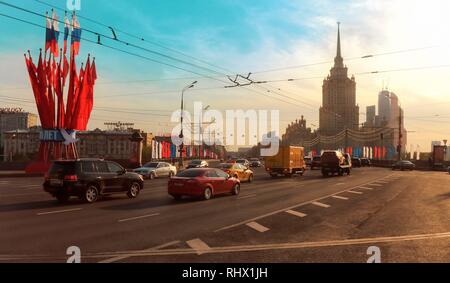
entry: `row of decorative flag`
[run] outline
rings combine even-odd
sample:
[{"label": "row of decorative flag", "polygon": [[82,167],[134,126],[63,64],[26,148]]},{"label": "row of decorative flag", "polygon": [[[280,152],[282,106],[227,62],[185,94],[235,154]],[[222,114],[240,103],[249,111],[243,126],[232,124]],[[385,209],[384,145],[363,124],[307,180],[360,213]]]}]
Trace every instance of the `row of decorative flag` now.
[{"label": "row of decorative flag", "polygon": [[[342,152],[350,154],[353,157],[363,158],[376,159],[390,159],[396,156],[396,148],[392,146],[368,146],[364,147],[350,147],[337,149]],[[320,156],[324,150],[312,150],[309,154],[309,156]]]},{"label": "row of decorative flag", "polygon": [[[75,60],[80,51],[81,28],[74,12],[72,16],[72,23],[70,23],[66,15],[64,21],[64,48],[60,51],[58,46],[59,36],[59,21],[56,13],[52,10],[52,18],[46,17],[46,33],[44,58],[40,52],[37,67],[33,62],[30,51],[25,58],[28,72],[42,126],[45,129],[55,129],[86,130],[87,125],[93,108],[94,100],[94,87],[97,76],[95,58],[91,63],[89,55],[85,67],[82,65],[78,73]],[[71,33],[70,64],[67,58],[67,43],[70,29],[72,29]],[[69,76],[67,95],[67,104],[64,103],[64,89],[67,83],[67,76]]]},{"label": "row of decorative flag", "polygon": [[[174,159],[180,157],[179,147],[169,142],[162,141],[160,142],[153,140],[151,145],[152,149],[151,153],[152,152],[151,156],[153,160],[166,159]],[[221,150],[215,151],[203,146],[184,145],[183,157],[188,158],[198,158],[215,159],[219,159],[224,158],[224,152]]]}]

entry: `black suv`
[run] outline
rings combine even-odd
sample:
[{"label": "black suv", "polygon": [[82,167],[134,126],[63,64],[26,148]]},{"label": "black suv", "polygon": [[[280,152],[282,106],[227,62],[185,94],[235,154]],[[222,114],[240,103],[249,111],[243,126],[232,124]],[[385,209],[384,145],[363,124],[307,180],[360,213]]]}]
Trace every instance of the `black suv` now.
[{"label": "black suv", "polygon": [[121,166],[114,162],[97,159],[78,159],[80,160],[62,161],[54,161],[45,177],[44,190],[62,202],[68,201],[71,196],[76,196],[88,203],[94,203],[101,195],[106,195],[126,192],[129,198],[136,198],[143,187],[143,179],[139,174],[128,172]]}]

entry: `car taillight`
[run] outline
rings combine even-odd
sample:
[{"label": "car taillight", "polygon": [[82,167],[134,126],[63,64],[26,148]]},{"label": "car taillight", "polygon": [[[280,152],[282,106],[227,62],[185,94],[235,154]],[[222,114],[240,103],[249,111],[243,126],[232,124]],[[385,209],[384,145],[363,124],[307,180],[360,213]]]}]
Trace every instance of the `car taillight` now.
[{"label": "car taillight", "polygon": [[77,175],[66,175],[65,177],[64,175],[64,180],[67,181],[76,181],[78,180]]}]

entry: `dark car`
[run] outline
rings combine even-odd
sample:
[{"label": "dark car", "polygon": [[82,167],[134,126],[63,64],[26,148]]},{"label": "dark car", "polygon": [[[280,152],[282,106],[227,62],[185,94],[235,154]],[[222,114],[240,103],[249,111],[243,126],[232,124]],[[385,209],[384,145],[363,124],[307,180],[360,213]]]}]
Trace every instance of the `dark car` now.
[{"label": "dark car", "polygon": [[128,172],[121,166],[114,162],[97,159],[78,159],[80,160],[60,161],[54,161],[51,166],[45,177],[45,181],[43,185],[45,191],[49,193],[59,201],[64,202],[68,201],[71,196],[76,196],[88,203],[94,203],[100,196],[119,193],[126,193],[129,198],[136,198],[143,187],[143,179],[141,175],[132,172]]},{"label": "dark car", "polygon": [[262,165],[261,161],[257,158],[252,158],[248,161],[250,161],[250,167],[261,167]]},{"label": "dark car", "polygon": [[238,195],[240,191],[240,181],[219,169],[207,168],[198,168],[194,169],[188,169],[179,173],[168,182],[168,194],[177,200],[181,199],[184,196],[200,197],[207,201],[214,196],[217,195],[230,193],[234,195]]},{"label": "dark car", "polygon": [[321,166],[321,156],[314,156],[312,159],[311,166],[311,170],[313,170],[315,168],[320,168]]},{"label": "dark car", "polygon": [[365,166],[370,167],[371,165],[371,161],[367,158],[360,158],[361,162],[361,166],[363,167],[367,167]]},{"label": "dark car", "polygon": [[392,165],[392,169],[394,170],[398,169],[403,171],[404,170],[411,170],[411,171],[415,169],[415,165],[411,162],[406,160],[402,160],[397,162]]},{"label": "dark car", "polygon": [[196,168],[208,168],[209,166],[208,162],[205,160],[193,160],[191,161],[190,161],[187,167],[187,169]]},{"label": "dark car", "polygon": [[447,170],[450,175],[450,165],[447,169]]},{"label": "dark car", "polygon": [[351,160],[352,160],[352,163],[353,167],[362,167],[362,162],[360,158],[353,157]]}]

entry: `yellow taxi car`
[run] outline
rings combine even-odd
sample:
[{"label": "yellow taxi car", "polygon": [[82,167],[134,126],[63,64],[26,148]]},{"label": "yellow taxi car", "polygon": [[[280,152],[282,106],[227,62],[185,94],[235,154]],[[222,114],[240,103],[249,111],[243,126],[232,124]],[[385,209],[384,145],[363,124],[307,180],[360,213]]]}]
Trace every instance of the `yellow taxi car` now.
[{"label": "yellow taxi car", "polygon": [[253,173],[254,172],[241,164],[237,163],[220,163],[219,168],[228,174],[232,177],[239,179],[241,181],[246,181],[250,183],[252,182],[254,177]]}]

